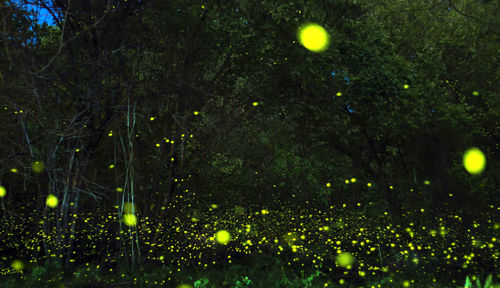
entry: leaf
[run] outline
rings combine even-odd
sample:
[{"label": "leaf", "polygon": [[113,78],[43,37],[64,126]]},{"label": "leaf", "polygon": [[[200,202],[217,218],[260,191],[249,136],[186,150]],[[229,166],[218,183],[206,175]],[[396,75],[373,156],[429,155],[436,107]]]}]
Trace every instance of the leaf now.
[{"label": "leaf", "polygon": [[494,287],[492,285],[492,274],[490,273],[487,277],[485,283],[484,288],[490,288]]},{"label": "leaf", "polygon": [[466,279],[465,283],[464,288],[472,288],[472,283],[469,277],[467,276],[466,275]]},{"label": "leaf", "polygon": [[386,147],[386,151],[391,153],[394,156],[396,156],[398,150],[399,149],[394,147],[388,146]]},{"label": "leaf", "polygon": [[369,168],[374,171],[377,171],[378,167],[376,163],[374,162],[370,162],[369,164]]}]

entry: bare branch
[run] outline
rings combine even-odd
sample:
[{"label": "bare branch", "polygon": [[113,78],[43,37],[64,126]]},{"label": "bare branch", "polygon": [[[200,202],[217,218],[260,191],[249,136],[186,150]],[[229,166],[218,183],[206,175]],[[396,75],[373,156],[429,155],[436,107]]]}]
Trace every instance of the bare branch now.
[{"label": "bare branch", "polygon": [[456,11],[460,14],[464,16],[475,20],[482,23],[486,23],[484,21],[474,16],[470,15],[467,14],[458,9],[452,2],[452,0],[448,0],[448,2],[450,6],[450,8],[454,9]]},{"label": "bare branch", "polygon": [[70,0],[68,0],[68,6],[65,12],[65,15],[62,30],[61,28],[61,33],[59,49],[56,53],[43,68],[37,72],[33,73],[38,76],[39,73],[41,73],[46,70],[60,53],[65,45],[72,41],[82,34],[82,33],[87,31],[95,27],[107,17],[110,13],[109,11],[111,10],[110,0],[108,0],[106,11],[102,17],[95,22],[90,26],[84,29],[80,32],[66,41],[64,43],[63,40],[64,32],[67,20],[68,10],[69,12],[69,6]]}]

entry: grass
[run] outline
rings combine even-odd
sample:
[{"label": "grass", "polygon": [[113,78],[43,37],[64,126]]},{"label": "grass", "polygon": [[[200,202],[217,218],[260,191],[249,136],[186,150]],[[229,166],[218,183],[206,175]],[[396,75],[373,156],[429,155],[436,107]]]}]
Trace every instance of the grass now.
[{"label": "grass", "polygon": [[0,287],[119,287],[179,287],[186,288],[191,287],[200,288],[259,287],[301,287],[430,287],[449,288],[460,287],[464,285],[446,283],[433,281],[431,274],[414,271],[410,273],[390,273],[384,276],[358,278],[343,274],[327,273],[312,269],[295,269],[287,266],[275,257],[255,255],[234,264],[223,264],[207,268],[193,267],[186,267],[175,273],[171,273],[173,267],[153,265],[144,265],[141,270],[127,273],[126,268],[119,269],[113,273],[101,270],[92,265],[85,265],[68,269],[51,266],[37,266],[32,269],[21,274],[12,274],[6,279],[2,279]]},{"label": "grass", "polygon": [[[78,214],[74,258],[70,265],[48,264],[55,257],[46,257],[42,247],[55,244],[54,237],[40,233],[41,221],[52,224],[51,214],[42,220],[34,209],[26,209],[25,222],[5,214],[1,224],[0,251],[2,256],[0,266],[1,287],[196,287],[404,287],[463,287],[467,276],[482,279],[498,270],[498,223],[493,223],[495,208],[485,211],[483,217],[475,219],[467,225],[460,211],[444,211],[434,218],[416,208],[397,221],[384,211],[366,218],[365,207],[355,205],[338,208],[332,207],[322,210],[313,208],[265,209],[254,207],[230,207],[220,203],[216,206],[206,205],[178,206],[175,214],[168,216],[169,222],[161,229],[158,244],[150,242],[159,222],[138,214],[137,228],[140,247],[140,264],[133,268],[127,263],[130,243],[124,236],[128,233],[115,232],[109,227],[118,226],[117,211],[96,211]],[[227,230],[233,238],[227,245],[218,244],[213,237],[216,231]],[[336,256],[346,252],[353,256],[355,261],[349,266],[341,265]],[[17,258],[23,267],[16,270],[12,266]],[[499,276],[493,273],[493,283]]]}]

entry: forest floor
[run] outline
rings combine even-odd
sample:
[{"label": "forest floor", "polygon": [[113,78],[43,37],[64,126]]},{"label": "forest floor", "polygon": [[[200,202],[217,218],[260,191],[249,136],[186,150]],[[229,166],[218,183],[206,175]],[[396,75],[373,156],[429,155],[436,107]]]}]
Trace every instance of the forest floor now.
[{"label": "forest floor", "polygon": [[[137,226],[131,228],[137,233],[131,246],[131,241],[118,241],[117,233],[108,227],[117,221],[115,212],[97,211],[78,217],[74,257],[68,265],[48,264],[47,260],[55,257],[44,257],[43,248],[51,240],[35,232],[37,227],[7,215],[1,220],[0,243],[0,287],[165,287],[188,288],[279,287],[438,287],[448,288],[463,287],[467,275],[475,282],[479,279],[482,283],[491,272],[494,282],[498,282],[498,223],[494,222],[496,210],[485,211],[483,216],[467,223],[458,211],[448,212],[432,217],[419,211],[409,212],[404,218],[396,220],[385,211],[373,216],[361,207],[340,209],[332,208],[321,211],[317,209],[284,209],[280,210],[250,209],[236,206],[226,209],[212,207],[211,209],[190,209],[185,212],[167,216],[171,224],[162,228],[156,244],[151,242],[159,223],[139,214]],[[224,246],[217,241],[217,231],[226,230],[232,237]],[[132,255],[136,259],[134,267],[130,266]],[[131,254],[132,246],[140,249]],[[124,254],[117,257],[117,250]]]}]

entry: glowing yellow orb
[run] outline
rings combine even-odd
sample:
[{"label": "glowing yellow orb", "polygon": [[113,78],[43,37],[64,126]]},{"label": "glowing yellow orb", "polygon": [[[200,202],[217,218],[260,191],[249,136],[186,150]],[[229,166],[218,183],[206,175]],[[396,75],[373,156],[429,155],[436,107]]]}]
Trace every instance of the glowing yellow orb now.
[{"label": "glowing yellow orb", "polygon": [[136,210],[136,207],[133,203],[127,202],[126,203],[125,202],[123,206],[122,210],[123,208],[123,213],[126,214],[134,214]]},{"label": "glowing yellow orb", "polygon": [[342,254],[337,255],[336,260],[338,264],[342,267],[346,267],[350,265],[354,262],[355,259],[353,255],[347,252],[340,253]]},{"label": "glowing yellow orb", "polygon": [[136,226],[137,222],[137,219],[135,215],[133,214],[124,214],[123,216],[123,220],[125,224],[125,225],[130,226]]},{"label": "glowing yellow orb", "polygon": [[49,196],[48,194],[46,201],[46,205],[51,208],[53,208],[57,207],[58,203],[58,198],[55,196],[51,194]]},{"label": "glowing yellow orb", "polygon": [[36,161],[32,163],[32,168],[33,172],[38,173],[42,173],[44,169],[44,163],[41,161]]},{"label": "glowing yellow orb", "polygon": [[216,237],[216,241],[221,244],[226,244],[231,240],[231,236],[229,232],[225,230],[221,230],[217,232],[215,236]]},{"label": "glowing yellow orb", "polygon": [[11,267],[15,270],[20,271],[24,269],[24,263],[20,260],[14,260],[13,262],[12,260]]},{"label": "glowing yellow orb", "polygon": [[486,160],[484,154],[478,148],[474,147],[466,151],[463,157],[463,163],[466,170],[471,174],[477,174],[481,173],[484,169],[486,164]]},{"label": "glowing yellow orb", "polygon": [[302,28],[299,28],[298,37],[301,44],[307,49],[313,52],[319,52],[323,51],[327,48],[329,40],[329,36],[325,29],[317,24],[312,23],[304,25]]},{"label": "glowing yellow orb", "polygon": [[5,197],[6,193],[6,191],[5,187],[1,186],[0,187],[0,198],[1,198]]}]

